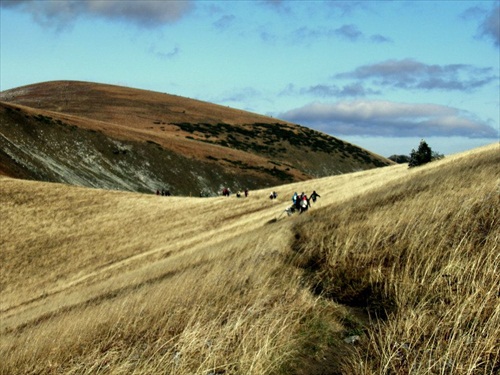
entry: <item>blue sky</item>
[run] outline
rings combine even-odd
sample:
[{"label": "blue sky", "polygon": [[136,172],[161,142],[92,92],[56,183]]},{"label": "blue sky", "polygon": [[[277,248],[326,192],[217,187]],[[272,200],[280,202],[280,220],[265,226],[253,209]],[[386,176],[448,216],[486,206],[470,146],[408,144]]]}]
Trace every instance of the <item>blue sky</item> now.
[{"label": "blue sky", "polygon": [[257,1],[222,1],[32,0],[0,0],[0,91],[49,80],[76,80],[115,84],[184,96],[285,119],[324,132],[382,155],[407,154],[424,138],[433,150],[447,155],[499,141],[500,113],[500,1],[293,1],[279,0]]}]

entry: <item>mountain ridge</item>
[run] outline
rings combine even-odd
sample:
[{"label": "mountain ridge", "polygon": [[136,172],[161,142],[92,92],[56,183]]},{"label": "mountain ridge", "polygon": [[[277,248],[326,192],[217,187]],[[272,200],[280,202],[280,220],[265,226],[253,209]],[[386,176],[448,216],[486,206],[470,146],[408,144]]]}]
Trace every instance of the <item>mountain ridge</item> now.
[{"label": "mountain ridge", "polygon": [[198,100],[157,92],[98,83],[75,81],[50,81],[7,90],[0,93],[1,163],[0,172],[9,176],[113,189],[148,192],[166,188],[180,195],[216,195],[225,185],[233,190],[248,188],[252,189],[384,166],[393,164],[390,160],[336,138],[300,125],[269,117]]}]

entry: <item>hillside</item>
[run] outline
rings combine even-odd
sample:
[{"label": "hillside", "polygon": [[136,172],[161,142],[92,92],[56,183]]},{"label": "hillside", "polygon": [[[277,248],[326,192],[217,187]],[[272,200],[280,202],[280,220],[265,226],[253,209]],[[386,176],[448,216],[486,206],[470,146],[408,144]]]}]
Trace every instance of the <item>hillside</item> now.
[{"label": "hillside", "polygon": [[0,173],[11,177],[72,184],[90,187],[152,193],[158,189],[170,190],[174,195],[215,195],[225,186],[235,191],[247,188],[255,189],[390,165],[391,161],[341,140],[299,125],[260,115],[174,95],[110,85],[72,81],[55,81],[31,85],[0,92]]},{"label": "hillside", "polygon": [[[166,198],[128,192],[101,190],[0,177],[1,257],[0,374],[164,374],[403,374],[496,374],[500,368],[500,284],[498,246],[500,242],[499,147],[498,143],[412,169],[400,165],[276,186],[278,200],[268,200],[269,189],[252,191],[248,198]],[[284,212],[294,191],[310,193],[314,188],[321,196],[307,213],[288,217]]]}]

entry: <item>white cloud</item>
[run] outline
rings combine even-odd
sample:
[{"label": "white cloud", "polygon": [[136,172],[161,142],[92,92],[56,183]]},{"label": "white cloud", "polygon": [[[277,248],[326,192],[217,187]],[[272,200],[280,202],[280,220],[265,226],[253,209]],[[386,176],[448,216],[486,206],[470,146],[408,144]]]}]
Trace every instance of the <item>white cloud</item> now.
[{"label": "white cloud", "polygon": [[408,59],[396,60],[392,59],[373,64],[365,65],[361,66],[350,72],[346,72],[338,74],[334,77],[339,78],[355,79],[364,81],[371,80],[378,85],[406,89],[435,90],[470,91],[486,85],[494,81],[498,80],[498,75],[495,74],[491,68],[480,68],[464,64],[452,64],[446,65],[426,64],[413,59]]},{"label": "white cloud", "polygon": [[175,22],[191,11],[194,5],[193,0],[177,1],[157,1],[153,0],[127,1],[83,0],[76,1],[66,0],[18,0],[14,1],[1,1],[2,7],[17,8],[22,11],[31,14],[34,19],[40,24],[58,29],[62,29],[70,25],[79,17],[84,15],[113,20],[118,20],[131,23],[141,27],[156,27],[168,23]]},{"label": "white cloud", "polygon": [[403,137],[454,136],[459,136],[473,138],[498,138],[498,132],[486,123],[470,113],[456,108],[433,104],[418,104],[400,103],[385,101],[344,101],[335,103],[314,103],[279,114],[279,117],[289,121],[316,128],[333,135],[357,135]]}]

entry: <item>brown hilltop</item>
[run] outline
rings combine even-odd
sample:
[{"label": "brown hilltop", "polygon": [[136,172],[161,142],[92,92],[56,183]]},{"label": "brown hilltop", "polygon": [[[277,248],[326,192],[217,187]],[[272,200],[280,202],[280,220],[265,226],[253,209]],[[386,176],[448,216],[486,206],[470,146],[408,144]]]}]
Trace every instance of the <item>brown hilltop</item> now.
[{"label": "brown hilltop", "polygon": [[188,98],[156,92],[103,84],[72,81],[53,81],[20,87],[0,93],[0,128],[1,132],[0,173],[13,177],[59,182],[102,188],[149,192],[159,188],[166,188],[177,194],[215,194],[223,185],[234,189],[252,189],[384,166],[391,164],[389,160],[338,139],[296,124],[261,115]]}]

